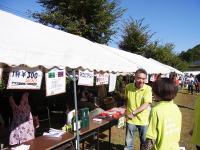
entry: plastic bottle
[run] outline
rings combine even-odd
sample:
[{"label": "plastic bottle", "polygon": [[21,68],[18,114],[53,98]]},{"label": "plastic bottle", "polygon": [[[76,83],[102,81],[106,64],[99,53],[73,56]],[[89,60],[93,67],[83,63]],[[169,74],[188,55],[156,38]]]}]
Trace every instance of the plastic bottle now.
[{"label": "plastic bottle", "polygon": [[72,128],[73,131],[76,131],[76,119],[75,112],[73,112],[73,116],[71,120]]}]

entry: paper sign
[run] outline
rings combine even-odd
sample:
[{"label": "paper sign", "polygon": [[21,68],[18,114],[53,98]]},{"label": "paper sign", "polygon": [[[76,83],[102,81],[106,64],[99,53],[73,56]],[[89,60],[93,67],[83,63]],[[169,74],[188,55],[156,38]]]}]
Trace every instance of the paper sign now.
[{"label": "paper sign", "polygon": [[42,71],[37,68],[18,67],[14,67],[16,68],[12,68],[9,74],[9,78],[8,82],[7,89],[40,89],[41,85],[42,77]]},{"label": "paper sign", "polygon": [[115,90],[116,83],[117,75],[112,73],[110,73],[109,80],[109,92],[111,92]]},{"label": "paper sign", "polygon": [[108,84],[109,74],[107,73],[97,73],[96,76],[96,85],[99,85]]},{"label": "paper sign", "polygon": [[89,71],[87,70],[83,71],[79,70],[79,74],[78,85],[93,86],[94,82],[94,72],[93,71]]},{"label": "paper sign", "polygon": [[53,69],[52,69],[46,73],[45,72],[46,84],[46,96],[50,96],[66,92],[66,74],[65,69],[61,69],[55,68]]}]

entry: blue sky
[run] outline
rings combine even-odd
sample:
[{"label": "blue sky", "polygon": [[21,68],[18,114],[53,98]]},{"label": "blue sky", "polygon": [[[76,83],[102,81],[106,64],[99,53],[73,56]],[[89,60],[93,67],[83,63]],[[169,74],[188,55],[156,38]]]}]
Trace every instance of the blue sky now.
[{"label": "blue sky", "polygon": [[[175,47],[174,51],[178,53],[184,50],[188,50],[188,49],[193,47],[200,43],[200,15],[199,11],[200,5],[200,0],[121,0],[120,6],[123,8],[127,8],[127,10],[117,25],[122,28],[122,23],[131,17],[134,19],[140,19],[145,18],[144,25],[149,25],[149,30],[150,28],[152,32],[156,32],[152,39],[153,40],[159,40],[161,44],[170,43],[174,43]],[[38,3],[36,3],[36,0],[0,0],[0,9],[3,10],[14,13],[19,16],[26,18],[25,11],[26,13],[27,9],[34,11],[38,11],[42,10]],[[118,43],[120,40],[121,35],[120,30],[116,37],[111,38],[114,40],[108,45],[113,47],[117,47]]]}]

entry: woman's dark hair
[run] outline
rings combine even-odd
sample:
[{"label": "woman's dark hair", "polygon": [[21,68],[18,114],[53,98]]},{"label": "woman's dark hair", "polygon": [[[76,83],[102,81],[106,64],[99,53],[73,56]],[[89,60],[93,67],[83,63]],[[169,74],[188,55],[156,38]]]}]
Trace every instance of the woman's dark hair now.
[{"label": "woman's dark hair", "polygon": [[171,79],[167,78],[162,78],[159,80],[157,80],[153,83],[152,88],[154,94],[161,98],[161,100],[165,101],[169,101],[173,99],[176,96],[177,92],[177,88],[173,81]]}]

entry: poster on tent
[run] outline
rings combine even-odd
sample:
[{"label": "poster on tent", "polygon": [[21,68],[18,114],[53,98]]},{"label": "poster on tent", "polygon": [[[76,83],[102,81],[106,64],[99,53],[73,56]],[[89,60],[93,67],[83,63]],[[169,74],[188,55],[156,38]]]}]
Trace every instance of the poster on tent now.
[{"label": "poster on tent", "polygon": [[43,75],[41,70],[38,68],[19,67],[18,67],[11,68],[11,71],[9,73],[9,78],[8,80],[7,89],[26,89],[39,90],[41,87],[42,75]]},{"label": "poster on tent", "polygon": [[50,96],[55,95],[62,93],[65,93],[66,91],[66,73],[64,68],[58,69],[60,68],[54,68],[45,73],[46,87],[46,96]]},{"label": "poster on tent", "polygon": [[99,85],[108,84],[109,74],[107,73],[97,73],[96,76],[96,85]]},{"label": "poster on tent", "polygon": [[79,71],[78,79],[79,77],[78,81],[78,85],[93,86],[94,84],[94,72],[93,71],[85,70],[84,71],[80,70]]},{"label": "poster on tent", "polygon": [[115,90],[116,84],[117,75],[112,73],[110,73],[109,78],[109,92],[113,92]]}]

